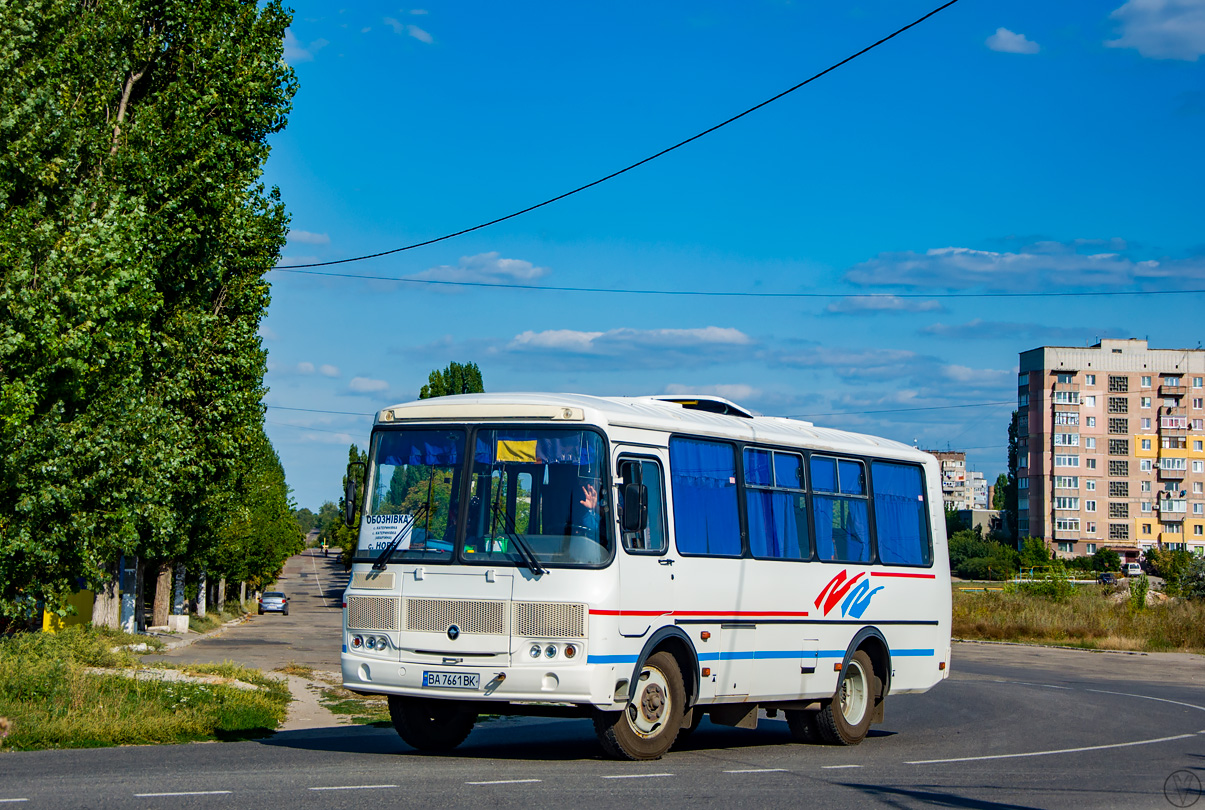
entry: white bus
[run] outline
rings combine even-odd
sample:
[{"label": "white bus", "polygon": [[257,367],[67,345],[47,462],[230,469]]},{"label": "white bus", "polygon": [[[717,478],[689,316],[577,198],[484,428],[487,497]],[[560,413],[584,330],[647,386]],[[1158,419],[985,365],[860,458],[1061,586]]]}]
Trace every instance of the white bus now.
[{"label": "white bus", "polygon": [[366,469],[349,469],[346,504],[361,508],[360,533],[345,602],[342,681],[353,692],[388,695],[392,721],[403,740],[421,750],[449,750],[465,740],[480,713],[590,716],[605,752],[620,759],[656,759],[696,727],[705,712],[713,723],[750,728],[781,710],[795,739],[849,745],[861,742],[872,722],[882,722],[886,695],[925,691],[949,675],[951,595],[939,469],[934,457],[903,444],[786,419],[756,416],[719,397],[606,398],[565,394],[481,394],[403,403],[378,412]]}]

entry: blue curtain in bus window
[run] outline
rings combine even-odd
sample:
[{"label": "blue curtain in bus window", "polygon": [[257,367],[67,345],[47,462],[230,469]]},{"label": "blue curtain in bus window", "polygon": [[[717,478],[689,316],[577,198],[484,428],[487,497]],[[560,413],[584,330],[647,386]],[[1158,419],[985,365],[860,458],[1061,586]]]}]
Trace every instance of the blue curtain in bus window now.
[{"label": "blue curtain in bus window", "polygon": [[731,445],[687,439],[672,439],[670,443],[670,462],[676,543],[680,552],[688,554],[704,554],[720,556],[741,556],[741,543],[736,488],[735,452]]},{"label": "blue curtain in bus window", "polygon": [[838,463],[839,473],[840,493],[850,495],[866,495],[864,465],[860,462],[841,459]]},{"label": "blue curtain in bus window", "polygon": [[377,464],[400,466],[405,465],[453,466],[459,464],[461,448],[464,444],[464,434],[457,431],[434,431],[411,430],[403,432],[383,432],[378,452]]},{"label": "blue curtain in bus window", "polygon": [[744,452],[745,474],[745,480],[747,484],[766,486],[773,485],[773,472],[771,466],[771,451],[752,448],[746,448]]},{"label": "blue curtain in bus window", "polygon": [[794,454],[784,453],[774,453],[774,464],[775,482],[778,487],[801,489],[804,487],[804,482],[802,464],[802,457]]},{"label": "blue curtain in bus window", "polygon": [[814,456],[810,459],[810,469],[812,480],[812,486],[814,490],[824,492],[837,492],[836,477],[836,459]]},{"label": "blue curtain in bus window", "polygon": [[919,467],[901,464],[875,462],[871,464],[874,489],[874,504],[879,555],[880,561],[887,564],[928,565],[932,559],[926,520],[922,475]]},{"label": "blue curtain in bus window", "polygon": [[815,495],[813,501],[815,513],[817,554],[823,560],[849,562],[869,562],[871,557],[867,503],[863,499]]},{"label": "blue curtain in bus window", "polygon": [[806,516],[802,506],[803,494],[774,490],[760,490],[748,489],[746,493],[750,550],[753,555],[759,557],[783,559],[804,559],[810,557],[810,548],[807,538]]}]

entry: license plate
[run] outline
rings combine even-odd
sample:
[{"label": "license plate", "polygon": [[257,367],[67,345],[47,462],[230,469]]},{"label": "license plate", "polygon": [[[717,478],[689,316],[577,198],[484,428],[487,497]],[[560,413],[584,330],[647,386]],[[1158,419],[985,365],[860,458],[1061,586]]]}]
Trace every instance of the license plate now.
[{"label": "license plate", "polygon": [[423,687],[431,687],[469,689],[480,689],[480,673],[424,671],[423,676]]}]

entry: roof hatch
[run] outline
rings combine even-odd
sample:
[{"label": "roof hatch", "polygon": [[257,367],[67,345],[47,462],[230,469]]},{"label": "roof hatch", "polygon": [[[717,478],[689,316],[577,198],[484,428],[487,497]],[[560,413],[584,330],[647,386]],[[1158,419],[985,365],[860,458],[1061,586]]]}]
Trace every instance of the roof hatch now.
[{"label": "roof hatch", "polygon": [[678,404],[685,409],[695,410],[724,415],[736,416],[743,418],[754,418],[755,414],[721,397],[703,395],[695,396],[655,396],[650,398],[654,400]]}]

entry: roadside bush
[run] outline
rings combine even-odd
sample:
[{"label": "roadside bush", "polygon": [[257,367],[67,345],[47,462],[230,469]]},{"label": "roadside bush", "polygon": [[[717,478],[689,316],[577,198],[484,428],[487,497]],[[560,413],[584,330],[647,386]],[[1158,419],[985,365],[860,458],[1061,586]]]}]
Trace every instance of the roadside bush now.
[{"label": "roadside bush", "polygon": [[967,530],[957,532],[950,537],[948,545],[951,569],[958,577],[966,579],[984,579],[1003,580],[1011,578],[1017,572],[1016,551],[1000,543],[982,538],[978,532]]},{"label": "roadside bush", "polygon": [[1146,560],[1151,567],[1153,574],[1164,579],[1164,592],[1170,596],[1182,596],[1184,581],[1194,560],[1193,555],[1186,551],[1174,551],[1158,548],[1151,548],[1145,554]]},{"label": "roadside bush", "polygon": [[1138,577],[1129,579],[1129,595],[1128,600],[1131,611],[1136,612],[1144,610],[1146,606],[1146,597],[1149,590],[1149,581],[1147,576],[1144,574]]},{"label": "roadside bush", "polygon": [[1042,539],[1029,537],[1024,539],[1020,546],[1019,553],[1019,565],[1024,568],[1029,568],[1045,566],[1050,562],[1052,556]]},{"label": "roadside bush", "polygon": [[1197,557],[1188,565],[1181,582],[1182,596],[1187,598],[1205,600],[1205,558]]},{"label": "roadside bush", "polygon": [[1063,603],[1069,599],[1074,590],[1068,571],[1062,560],[1057,559],[1050,562],[1048,566],[1031,580],[1019,583],[1016,588],[1018,593],[1045,598]]}]

